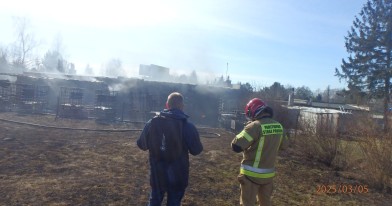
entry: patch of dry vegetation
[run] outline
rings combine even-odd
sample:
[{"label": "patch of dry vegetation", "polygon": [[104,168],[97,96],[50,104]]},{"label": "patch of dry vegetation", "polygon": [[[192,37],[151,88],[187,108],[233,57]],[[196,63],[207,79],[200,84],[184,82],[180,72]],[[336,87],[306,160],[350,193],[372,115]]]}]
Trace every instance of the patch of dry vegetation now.
[{"label": "patch of dry vegetation", "polygon": [[[93,132],[47,129],[9,123],[0,121],[0,205],[133,205],[138,206],[146,204],[149,190],[149,177],[148,154],[138,149],[135,142],[140,132],[111,133],[107,132]],[[273,205],[387,205],[392,199],[387,193],[380,193],[370,186],[368,194],[333,194],[317,193],[317,186],[321,184],[365,184],[360,180],[356,179],[346,173],[337,172],[313,159],[304,157],[297,147],[291,147],[280,156],[277,168],[278,173],[275,179],[275,189],[273,197]],[[234,134],[218,129],[207,129],[203,131],[221,133],[221,138],[211,138],[201,137],[204,148],[203,154],[191,158],[190,183],[183,201],[183,205],[205,206],[216,205],[222,206],[239,205],[239,185],[237,181],[237,177],[242,156],[231,151],[230,144]],[[79,121],[78,126],[85,127],[109,128],[114,126],[108,125],[95,125],[95,121]],[[39,117],[43,119],[47,118],[48,123],[67,126],[67,121],[74,125],[73,120],[53,121],[52,117]],[[35,116],[14,117],[33,122],[38,118]],[[14,118],[13,114],[6,114],[9,119]]]},{"label": "patch of dry vegetation", "polygon": [[367,182],[380,191],[392,193],[392,132],[385,133],[381,127],[374,122],[370,121],[371,118],[361,117],[363,118],[358,118],[358,124],[367,125],[363,127],[356,127],[357,134],[357,141],[363,157],[362,160],[362,170],[364,175]]},{"label": "patch of dry vegetation", "polygon": [[[314,159],[325,164],[333,169],[340,175],[344,174],[350,177],[360,181],[378,191],[391,194],[392,182],[392,133],[384,133],[382,128],[367,115],[353,115],[351,118],[356,121],[346,122],[344,135],[333,135],[326,133],[315,133],[302,128],[302,132],[297,139],[295,146],[309,159]],[[306,129],[306,125],[301,125]]]}]

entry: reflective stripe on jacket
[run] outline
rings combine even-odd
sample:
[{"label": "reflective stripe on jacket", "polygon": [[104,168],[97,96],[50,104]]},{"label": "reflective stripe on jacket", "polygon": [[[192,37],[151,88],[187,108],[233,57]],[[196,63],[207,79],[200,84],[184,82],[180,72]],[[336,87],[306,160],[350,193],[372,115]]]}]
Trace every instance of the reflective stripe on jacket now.
[{"label": "reflective stripe on jacket", "polygon": [[279,148],[284,138],[284,130],[282,125],[278,122],[270,118],[263,118],[258,120],[250,122],[234,139],[231,143],[240,147],[243,151],[243,158],[241,166],[240,173],[250,177],[253,181],[262,182],[258,179],[265,179],[275,177],[275,162]]}]

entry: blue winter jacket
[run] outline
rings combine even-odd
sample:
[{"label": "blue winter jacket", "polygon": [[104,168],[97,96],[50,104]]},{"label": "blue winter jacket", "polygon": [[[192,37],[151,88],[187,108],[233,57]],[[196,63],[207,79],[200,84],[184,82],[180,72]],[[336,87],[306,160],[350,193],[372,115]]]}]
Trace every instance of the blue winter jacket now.
[{"label": "blue winter jacket", "polygon": [[[203,149],[200,139],[199,134],[195,126],[191,123],[187,121],[188,116],[183,111],[176,109],[172,109],[168,110],[166,109],[162,111],[161,110],[160,115],[170,118],[178,119],[183,121],[183,131],[182,137],[186,146],[187,150],[183,151],[181,156],[178,160],[169,163],[161,160],[159,161],[152,157],[150,152],[149,158],[150,166],[150,183],[151,187],[156,188],[165,191],[169,188],[177,190],[185,190],[188,184],[189,174],[189,153],[193,155],[197,155],[201,153]],[[144,151],[149,150],[148,144],[149,132],[151,125],[151,119],[146,124],[140,136],[137,141],[138,147]]]}]

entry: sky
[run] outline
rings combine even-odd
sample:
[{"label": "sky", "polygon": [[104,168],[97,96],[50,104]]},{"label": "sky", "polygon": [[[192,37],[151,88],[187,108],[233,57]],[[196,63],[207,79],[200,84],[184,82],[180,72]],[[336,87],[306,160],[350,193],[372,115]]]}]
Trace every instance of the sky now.
[{"label": "sky", "polygon": [[346,52],[344,38],[367,0],[282,0],[278,1],[268,0],[161,0],[113,0],[109,1],[69,0],[65,1],[47,0],[15,0],[3,2],[0,8],[0,46],[6,47],[15,41],[15,29],[13,17],[24,17],[29,20],[31,32],[40,44],[35,50],[35,54],[42,57],[57,41],[61,43],[62,53],[68,61],[74,63],[79,74],[85,70],[87,64],[93,68],[96,75],[101,75],[103,66],[113,58],[122,60],[124,76],[132,77],[138,75],[139,64],[154,64],[170,68],[171,75],[189,74],[195,69],[200,81],[210,81],[221,76],[229,76],[233,83],[248,82],[257,87],[270,86],[275,82],[294,87],[306,86],[313,90],[331,88],[346,88],[346,81],[340,82],[335,75],[335,68],[339,68],[343,59],[350,55]]}]

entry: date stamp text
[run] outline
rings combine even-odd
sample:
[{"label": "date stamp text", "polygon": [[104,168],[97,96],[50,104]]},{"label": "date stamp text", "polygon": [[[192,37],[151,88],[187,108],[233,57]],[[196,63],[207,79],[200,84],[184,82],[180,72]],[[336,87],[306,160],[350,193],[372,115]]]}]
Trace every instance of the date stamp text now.
[{"label": "date stamp text", "polygon": [[350,184],[322,184],[316,186],[316,193],[319,194],[325,193],[328,194],[358,194],[369,193],[369,190],[368,185],[362,185],[360,184],[356,185]]}]

